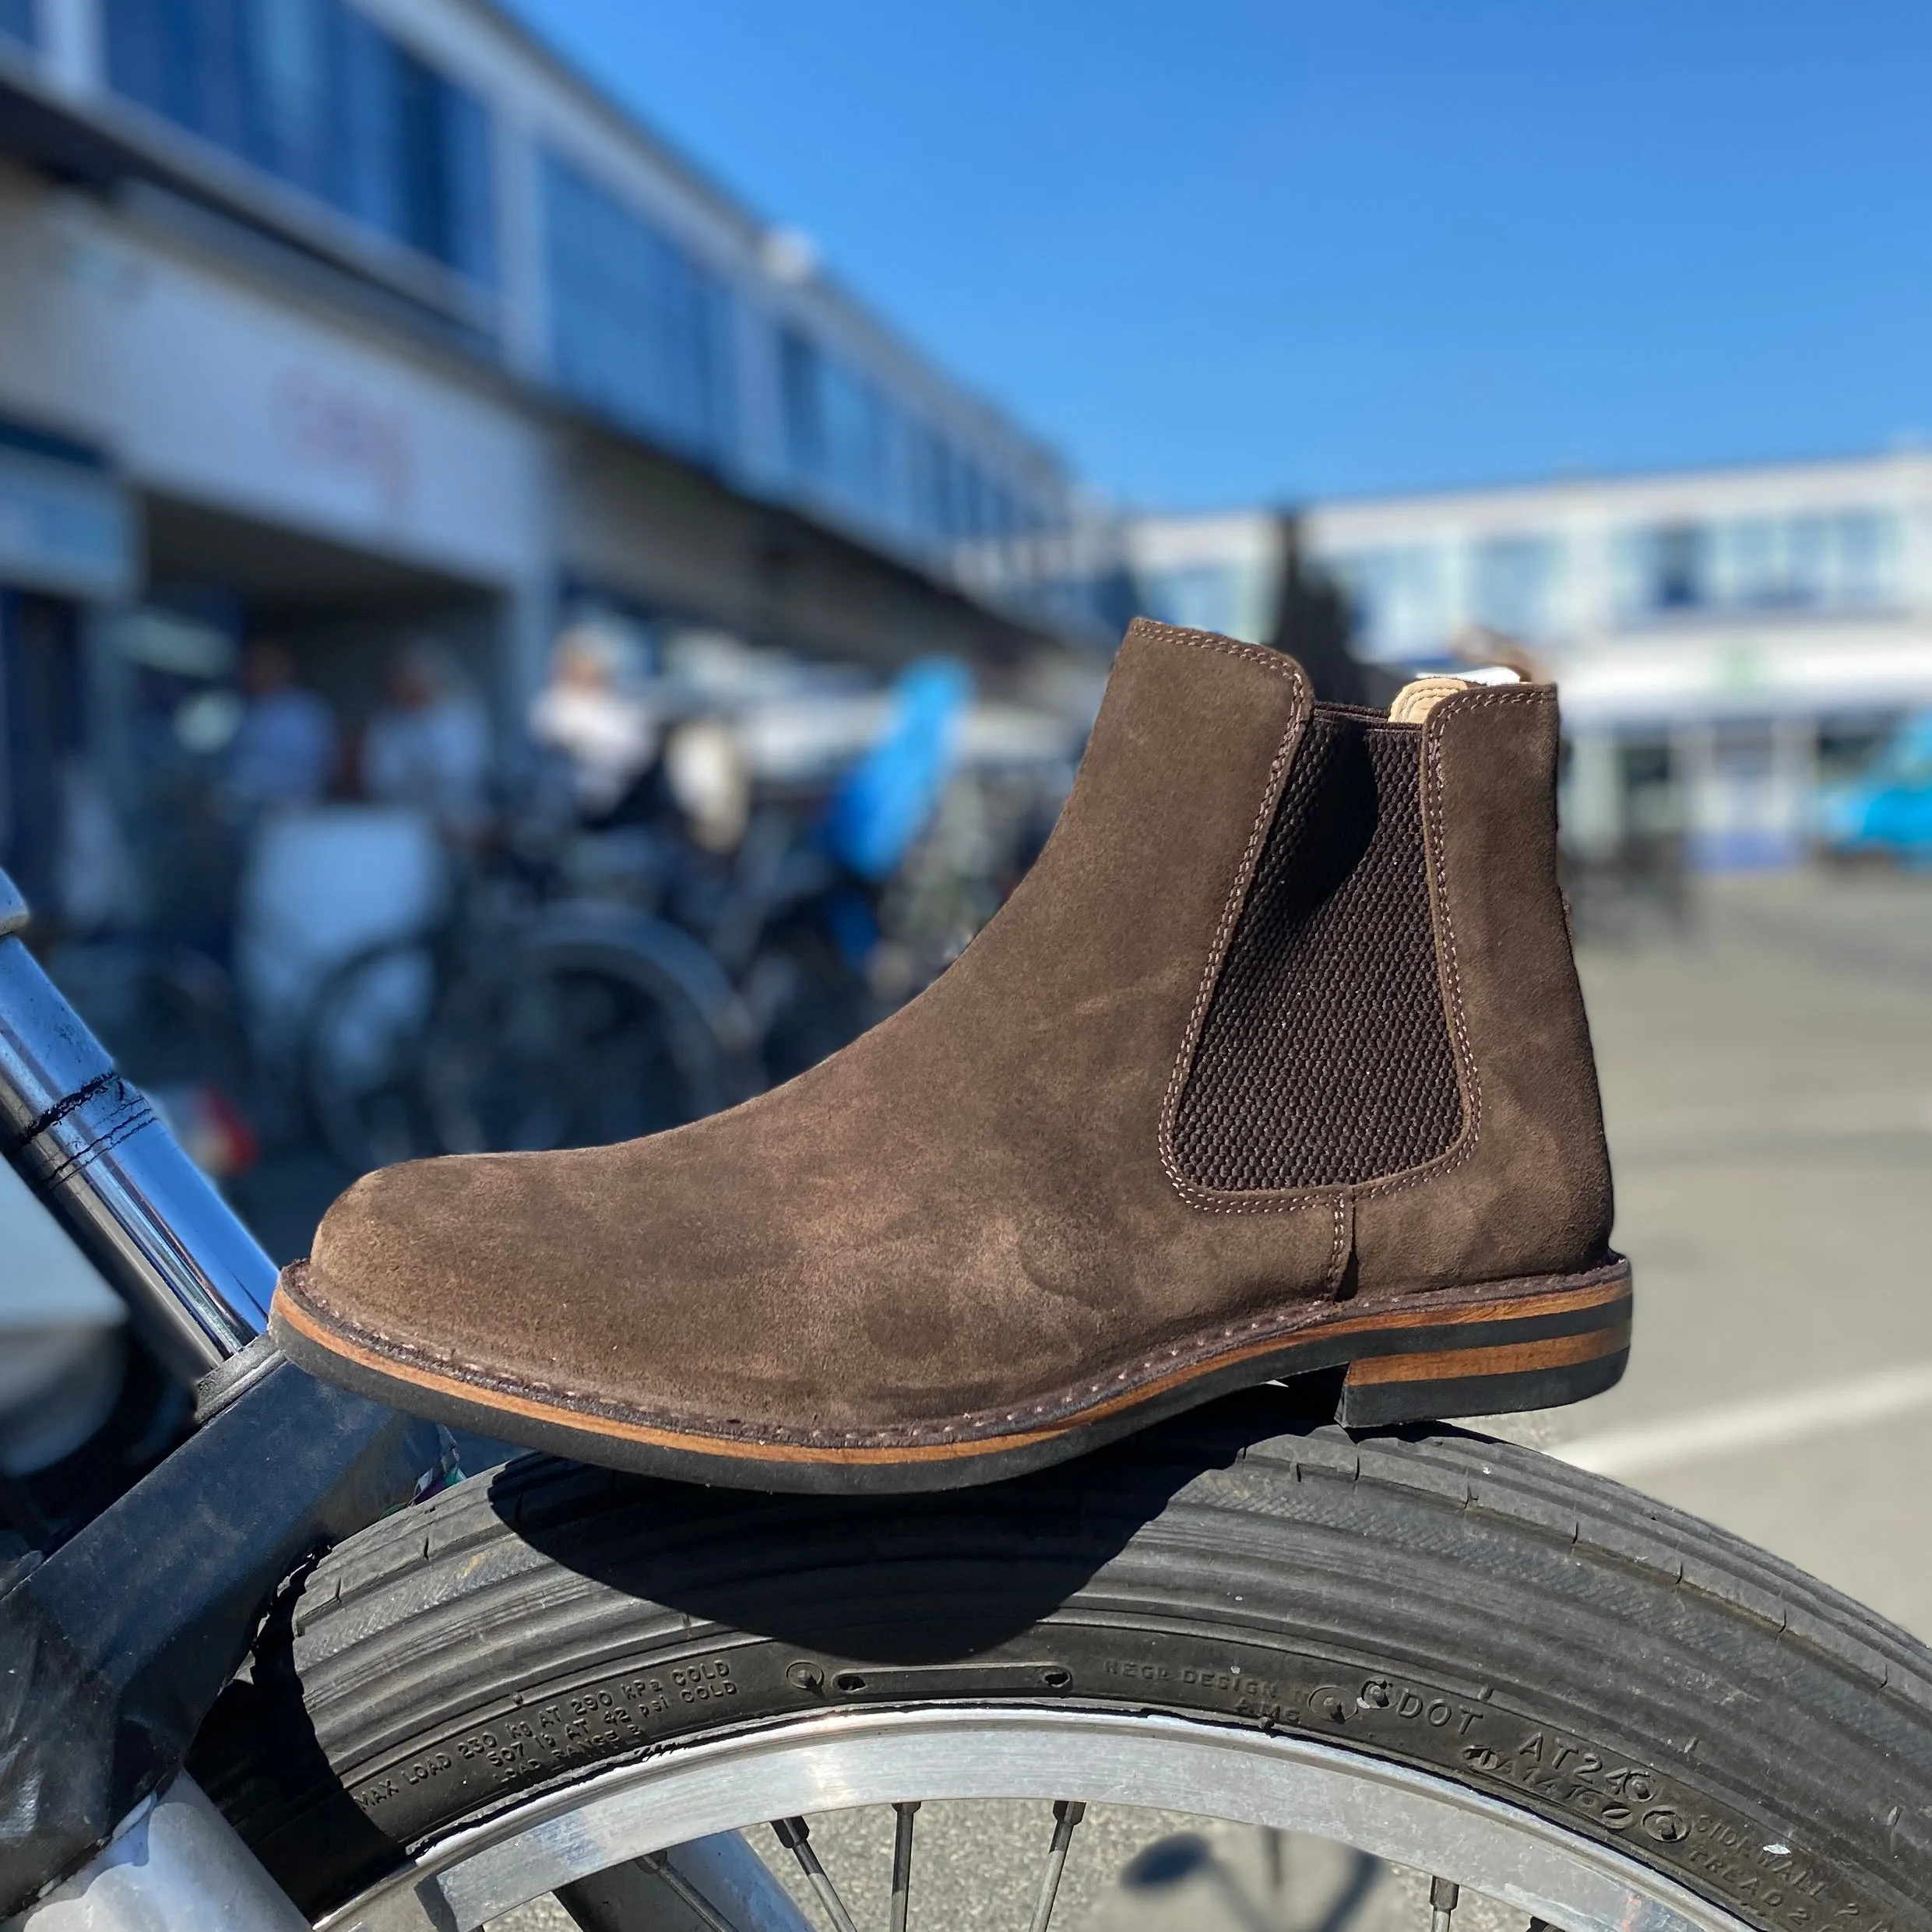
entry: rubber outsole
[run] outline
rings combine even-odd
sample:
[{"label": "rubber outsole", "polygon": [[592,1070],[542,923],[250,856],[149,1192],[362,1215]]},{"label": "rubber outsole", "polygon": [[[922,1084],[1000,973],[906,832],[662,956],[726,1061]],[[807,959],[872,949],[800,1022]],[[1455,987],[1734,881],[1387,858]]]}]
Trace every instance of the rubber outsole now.
[{"label": "rubber outsole", "polygon": [[966,1487],[1012,1477],[1062,1462],[1236,1389],[1344,1368],[1334,1413],[1344,1426],[1363,1427],[1560,1406],[1602,1392],[1620,1378],[1628,1354],[1631,1298],[1629,1262],[1616,1255],[1589,1271],[1413,1295],[1384,1305],[1343,1304],[1302,1312],[1273,1333],[1232,1348],[1209,1345],[1096,1401],[1084,1390],[1034,1406],[1028,1425],[952,1428],[944,1423],[871,1441],[722,1433],[575,1398],[567,1405],[516,1383],[435,1360],[344,1322],[304,1294],[305,1263],[285,1269],[270,1311],[270,1328],[286,1357],[310,1373],[391,1406],[463,1430],[604,1467],[735,1488],[813,1494],[894,1494]]}]

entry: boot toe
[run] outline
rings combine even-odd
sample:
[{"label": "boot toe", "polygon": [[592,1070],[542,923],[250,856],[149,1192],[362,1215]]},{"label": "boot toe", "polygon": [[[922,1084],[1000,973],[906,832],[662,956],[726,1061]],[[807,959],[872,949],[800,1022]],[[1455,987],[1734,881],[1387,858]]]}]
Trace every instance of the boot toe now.
[{"label": "boot toe", "polygon": [[405,1163],[364,1175],[337,1198],[318,1226],[301,1282],[301,1296],[329,1318],[394,1346],[440,1357],[485,1352],[504,1328],[529,1337],[541,1310],[524,1308],[518,1288],[525,1271],[504,1268],[509,1245],[491,1216],[509,1211],[527,1216],[534,1207],[526,1177],[518,1171],[529,1157],[487,1155],[452,1156]]},{"label": "boot toe", "polygon": [[811,1234],[777,1212],[758,1212],[752,1188],[709,1185],[716,1166],[669,1135],[656,1142],[547,1154],[458,1156],[405,1164],[363,1177],[336,1201],[317,1230],[310,1259],[285,1271],[276,1301],[294,1356],[361,1350],[377,1373],[426,1385],[441,1378],[517,1401],[716,1432],[804,1431],[855,1420],[867,1396],[853,1372],[856,1338],[870,1326],[854,1308],[841,1320],[813,1276]]}]

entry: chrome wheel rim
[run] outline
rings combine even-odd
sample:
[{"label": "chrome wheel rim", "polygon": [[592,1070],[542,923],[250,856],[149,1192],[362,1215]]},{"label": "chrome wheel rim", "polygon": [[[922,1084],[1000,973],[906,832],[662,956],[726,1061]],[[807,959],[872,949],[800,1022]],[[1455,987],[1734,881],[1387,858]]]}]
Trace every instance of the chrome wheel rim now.
[{"label": "chrome wheel rim", "polygon": [[1529,1812],[1434,1775],[1308,1740],[1160,1714],[999,1705],[853,1711],[763,1726],[678,1747],[530,1800],[428,1846],[415,1862],[321,1922],[326,1932],[465,1932],[532,1900],[615,1865],[699,1839],[783,1818],[917,1800],[1061,1799],[1161,1810],[1311,1834],[1435,1875],[1568,1932],[1748,1932],[1744,1923],[1621,1852]]}]

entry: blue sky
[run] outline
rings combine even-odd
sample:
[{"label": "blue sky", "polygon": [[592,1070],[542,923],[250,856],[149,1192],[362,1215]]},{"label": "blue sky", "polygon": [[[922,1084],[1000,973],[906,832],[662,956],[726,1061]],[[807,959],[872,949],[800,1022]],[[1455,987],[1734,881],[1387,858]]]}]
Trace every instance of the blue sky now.
[{"label": "blue sky", "polygon": [[1057,445],[1085,477],[1129,501],[1189,507],[1877,448],[1932,430],[1932,14],[1914,0],[1332,0],[1325,5],[1220,0],[991,0],[921,6],[885,0],[512,0],[517,12],[762,213],[806,230],[839,275],[944,363]]}]

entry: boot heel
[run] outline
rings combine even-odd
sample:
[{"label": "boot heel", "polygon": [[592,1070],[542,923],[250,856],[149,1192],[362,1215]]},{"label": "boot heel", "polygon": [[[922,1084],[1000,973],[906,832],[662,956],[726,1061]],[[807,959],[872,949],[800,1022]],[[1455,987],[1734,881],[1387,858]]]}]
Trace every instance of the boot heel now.
[{"label": "boot heel", "polygon": [[1373,1427],[1464,1416],[1504,1413],[1567,1405],[1603,1392],[1620,1380],[1628,1358],[1631,1304],[1628,1263],[1620,1259],[1610,1269],[1597,1270],[1567,1293],[1563,1290],[1469,1308],[1390,1336],[1385,1348],[1351,1361],[1336,1404],[1336,1420],[1349,1427]]}]

